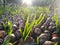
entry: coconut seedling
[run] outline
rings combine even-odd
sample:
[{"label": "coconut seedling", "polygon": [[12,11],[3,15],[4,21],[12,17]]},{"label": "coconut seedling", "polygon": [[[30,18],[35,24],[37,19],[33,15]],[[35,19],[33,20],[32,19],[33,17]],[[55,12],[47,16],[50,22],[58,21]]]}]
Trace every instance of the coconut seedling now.
[{"label": "coconut seedling", "polygon": [[22,30],[18,30],[13,34],[15,35],[15,39],[16,41],[20,39],[22,35],[22,31],[21,33]]},{"label": "coconut seedling", "polygon": [[3,21],[2,25],[5,31],[6,29],[6,18],[3,19],[4,23]]},{"label": "coconut seedling", "polygon": [[[59,39],[60,37],[58,37],[58,35],[60,35],[59,33],[60,33],[59,31],[59,28],[58,28],[59,26],[58,16],[56,14],[52,16],[52,19],[55,20],[56,30],[55,33],[53,33],[54,35],[53,36],[55,36],[55,37],[52,38],[52,41],[57,42],[55,45],[57,45],[57,43],[59,43],[60,42],[60,39]],[[57,36],[56,36],[57,35]]]},{"label": "coconut seedling", "polygon": [[35,22],[35,18],[36,18],[35,16],[30,24],[29,21],[29,17],[28,15],[25,25],[23,33],[20,29],[20,31],[22,34],[23,43],[26,41],[30,33],[31,32]]},{"label": "coconut seedling", "polygon": [[[35,25],[38,26],[42,23],[43,19],[47,16],[44,14],[43,16],[42,12],[37,20],[36,18]],[[35,31],[37,35],[35,41],[36,41],[37,45],[38,45],[39,41],[38,42],[38,37],[39,34],[38,34],[38,30],[37,31],[37,32]],[[42,32],[39,28],[40,34],[43,33]]]},{"label": "coconut seedling", "polygon": [[13,29],[13,33],[16,32],[17,28],[17,25],[15,24],[13,24],[12,29]]},{"label": "coconut seedling", "polygon": [[50,34],[46,32],[42,33],[38,38],[39,44],[41,44],[42,45],[45,41],[50,40]]},{"label": "coconut seedling", "polygon": [[0,33],[0,38],[5,39],[3,38],[7,35],[6,31],[1,30]]},{"label": "coconut seedling", "polygon": [[57,41],[54,45],[59,45]]},{"label": "coconut seedling", "polygon": [[46,41],[42,44],[45,45],[54,45],[54,42],[50,41]]},{"label": "coconut seedling", "polygon": [[11,43],[7,44],[10,45],[14,45]]},{"label": "coconut seedling", "polygon": [[57,35],[59,30],[58,27],[59,25],[58,16],[54,15],[52,16],[52,20],[55,20],[56,30]]},{"label": "coconut seedling", "polygon": [[10,40],[10,36],[12,33],[12,25],[10,21],[8,21],[8,27],[7,32],[8,36],[4,41],[2,45],[8,45]]},{"label": "coconut seedling", "polygon": [[53,45],[60,45],[60,43],[57,42]]},{"label": "coconut seedling", "polygon": [[28,36],[25,42],[25,45],[33,45],[34,41],[33,37],[29,36]]},{"label": "coconut seedling", "polygon": [[47,17],[46,21],[45,22],[41,27],[41,28],[44,32],[45,29],[48,29],[50,21],[51,21],[51,17]]},{"label": "coconut seedling", "polygon": [[44,14],[43,16],[42,12],[39,17],[35,22],[36,27],[37,26],[40,25],[41,21],[42,22],[46,15]]},{"label": "coconut seedling", "polygon": [[53,31],[52,38],[51,40],[56,43],[57,41],[59,44],[60,40],[60,38],[59,40],[60,36],[59,38],[57,34],[56,34],[56,30],[54,33]]},{"label": "coconut seedling", "polygon": [[[24,29],[25,29],[23,33],[23,37],[24,35],[25,30],[27,34],[28,33],[29,35],[29,33],[32,29],[33,25],[34,27],[35,17],[33,20],[30,25],[28,22],[29,16],[26,22],[26,25]],[[27,32],[26,30],[27,27]],[[28,27],[29,25],[29,29]]]},{"label": "coconut seedling", "polygon": [[[10,42],[13,43],[16,41],[16,38],[15,34],[11,34],[10,37]],[[5,38],[6,38],[6,37],[5,36]]]}]

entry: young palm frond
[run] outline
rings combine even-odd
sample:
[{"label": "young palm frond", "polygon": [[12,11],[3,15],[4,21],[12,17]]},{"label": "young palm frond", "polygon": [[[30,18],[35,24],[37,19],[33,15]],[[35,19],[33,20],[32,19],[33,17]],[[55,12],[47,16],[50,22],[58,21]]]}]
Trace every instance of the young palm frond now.
[{"label": "young palm frond", "polygon": [[2,19],[5,21],[2,23],[3,28],[6,30],[6,18]]},{"label": "young palm frond", "polygon": [[39,43],[38,36],[36,40],[38,41],[36,41],[37,45],[39,44]]},{"label": "young palm frond", "polygon": [[28,15],[26,22],[24,29],[23,36],[23,40],[24,38],[25,37],[27,33],[27,29],[29,24],[29,17]]},{"label": "young palm frond", "polygon": [[10,39],[9,35],[8,38],[4,41],[2,45],[8,45],[10,40]]},{"label": "young palm frond", "polygon": [[3,43],[2,45],[8,45],[10,40],[10,36],[12,33],[12,25],[10,21],[8,21],[8,27],[7,32],[8,30],[7,34],[8,32],[8,37],[6,39]]},{"label": "young palm frond", "polygon": [[42,12],[39,17],[35,22],[36,27],[37,26],[42,22],[46,15],[44,15],[46,14],[42,15]]},{"label": "young palm frond", "polygon": [[25,41],[30,33],[32,29],[33,25],[34,27],[35,20],[35,16],[34,18],[30,24],[29,23],[29,17],[28,15],[26,22],[23,34],[23,40]]},{"label": "young palm frond", "polygon": [[59,25],[58,16],[54,15],[53,14],[52,19],[55,20],[56,29],[56,33],[58,33],[58,27]]},{"label": "young palm frond", "polygon": [[[46,15],[45,14],[43,15],[42,16],[42,12],[39,17],[35,22],[35,23],[36,26],[40,25],[43,20],[44,19]],[[37,45],[39,44],[38,36],[37,38],[36,36],[36,41]]]},{"label": "young palm frond", "polygon": [[57,42],[53,45],[58,45],[58,42]]},{"label": "young palm frond", "polygon": [[8,28],[7,32],[8,30],[8,35],[12,34],[12,24],[9,20],[8,22]]}]

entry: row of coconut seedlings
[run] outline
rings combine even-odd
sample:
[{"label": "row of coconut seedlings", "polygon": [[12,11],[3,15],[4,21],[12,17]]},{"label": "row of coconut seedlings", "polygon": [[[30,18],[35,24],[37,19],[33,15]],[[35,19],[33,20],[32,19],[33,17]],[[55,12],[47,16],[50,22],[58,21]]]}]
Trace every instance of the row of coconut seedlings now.
[{"label": "row of coconut seedlings", "polygon": [[[1,42],[0,43],[1,45],[54,45],[56,43],[56,44],[60,42],[59,38],[60,38],[59,35],[56,32],[59,32],[55,30],[58,30],[58,19],[56,18],[56,20],[54,18],[55,18],[55,16],[53,16],[52,18],[51,17],[47,17],[46,16],[42,14],[39,16],[39,18],[36,19],[36,16],[34,15],[34,17],[31,22],[29,22],[29,15],[25,21],[24,19],[20,18],[17,19],[16,23],[12,25],[10,22],[10,21],[7,22],[5,23],[5,22],[2,23],[1,21],[1,24],[2,25],[0,30],[0,40]],[[56,43],[56,42],[58,42]],[[52,20],[53,19],[53,20]]]}]

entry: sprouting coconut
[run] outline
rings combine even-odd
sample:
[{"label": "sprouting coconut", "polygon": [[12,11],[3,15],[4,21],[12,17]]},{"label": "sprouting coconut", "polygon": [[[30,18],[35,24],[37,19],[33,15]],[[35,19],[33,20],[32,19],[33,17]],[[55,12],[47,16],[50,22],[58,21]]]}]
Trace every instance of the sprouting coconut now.
[{"label": "sprouting coconut", "polygon": [[0,38],[4,38],[7,34],[6,31],[0,31]]},{"label": "sprouting coconut", "polygon": [[21,17],[19,18],[18,16],[17,21],[18,23],[18,21],[22,22],[23,21]]},{"label": "sprouting coconut", "polygon": [[[24,16],[22,16],[22,14],[21,15],[19,14],[20,16],[18,16],[18,14],[16,14],[16,17],[14,18],[14,16],[13,17],[14,19],[13,19],[12,24],[9,23],[10,25],[8,26],[8,21],[11,21],[10,16],[9,19],[1,22],[0,22],[0,45],[2,45],[2,42],[5,45],[6,42],[8,45],[54,45],[54,43],[58,42],[57,43],[60,43],[60,36],[58,36],[60,34],[60,32],[58,31],[59,32],[58,34],[56,34],[56,26],[60,29],[60,27],[59,28],[57,23],[58,23],[58,19],[56,23],[55,20],[52,19],[50,16],[49,17],[47,16],[46,17],[44,15],[46,15],[45,11],[43,15],[43,12],[41,13],[42,15],[39,14],[39,16],[37,17],[34,16],[38,14],[36,12],[34,12],[35,14],[32,13],[33,17],[30,18],[28,15],[31,15],[30,13],[27,12],[28,10],[25,11],[22,7],[21,9],[24,10],[24,13],[26,13],[26,14],[23,14]],[[26,18],[24,16],[26,16],[27,17],[28,16],[27,21]],[[16,11],[18,13],[18,11]],[[8,27],[11,26],[11,27]],[[29,13],[27,14],[27,13]],[[6,16],[6,17],[8,17]],[[34,10],[35,11],[35,10]],[[44,10],[43,11],[44,11]],[[27,15],[27,16],[26,16]],[[6,22],[5,21],[6,21]],[[3,23],[4,23],[4,24]],[[6,23],[6,24],[5,23]],[[3,25],[2,25],[3,24]],[[4,25],[5,24],[5,25]],[[12,25],[13,24],[13,25]],[[9,29],[10,28],[10,29]],[[8,29],[8,30],[7,29]],[[4,43],[5,42],[5,43]],[[37,44],[38,43],[38,44]]]},{"label": "sprouting coconut", "polygon": [[42,30],[38,28],[35,28],[34,32],[38,37],[42,32]]},{"label": "sprouting coconut", "polygon": [[16,22],[17,29],[21,28],[23,31],[24,29],[25,22],[24,21],[22,22]]},{"label": "sprouting coconut", "polygon": [[47,24],[48,22],[48,24],[52,21],[51,17],[47,17],[47,19],[45,23]]},{"label": "sprouting coconut", "polygon": [[54,42],[59,42],[60,44],[60,37],[53,37],[51,40]]},{"label": "sprouting coconut", "polygon": [[55,30],[52,34],[52,39],[54,37],[58,37],[57,33],[56,32]]},{"label": "sprouting coconut", "polygon": [[34,39],[33,38],[29,36],[26,40],[25,43],[25,45],[29,44],[32,45],[34,43]]},{"label": "sprouting coconut", "polygon": [[20,27],[23,32],[24,30],[24,23],[20,23],[19,29]]},{"label": "sprouting coconut", "polygon": [[44,33],[50,33],[50,31],[46,30],[45,29]]},{"label": "sprouting coconut", "polygon": [[11,36],[7,35],[4,39],[5,42],[8,38],[11,38],[8,40],[12,43],[16,41],[15,35],[13,34],[9,35]]},{"label": "sprouting coconut", "polygon": [[34,39],[33,38],[29,36],[25,41],[23,41],[22,37],[19,41],[18,45],[32,45],[34,43]]},{"label": "sprouting coconut", "polygon": [[45,27],[45,25],[42,25],[41,28],[44,33]]},{"label": "sprouting coconut", "polygon": [[45,23],[45,25],[49,26],[49,24],[52,20],[51,17],[47,17],[47,19]]},{"label": "sprouting coconut", "polygon": [[52,33],[56,30],[56,26],[50,26],[49,25],[48,30]]},{"label": "sprouting coconut", "polygon": [[45,41],[50,40],[50,38],[49,34],[45,33],[43,33],[38,37],[39,43],[40,44],[42,45]]},{"label": "sprouting coconut", "polygon": [[11,34],[10,37],[10,42],[12,43],[16,41],[16,38],[14,34]]},{"label": "sprouting coconut", "polygon": [[47,18],[48,17],[45,17],[39,26],[40,27],[46,22]]},{"label": "sprouting coconut", "polygon": [[46,33],[48,35],[49,39],[49,41],[52,37],[50,31],[46,30],[43,32]]},{"label": "sprouting coconut", "polygon": [[55,23],[51,21],[49,25],[51,26],[55,26]]},{"label": "sprouting coconut", "polygon": [[42,30],[36,26],[34,26],[31,32],[31,36],[35,39],[36,39],[36,37],[40,35],[42,32]]},{"label": "sprouting coconut", "polygon": [[16,32],[17,30],[17,25],[15,24],[11,27],[13,28],[13,32]]},{"label": "sprouting coconut", "polygon": [[19,29],[19,24],[20,23],[16,22],[17,29]]},{"label": "sprouting coconut", "polygon": [[54,45],[54,42],[48,41],[46,41],[42,44],[45,45]]},{"label": "sprouting coconut", "polygon": [[47,29],[48,29],[48,27],[49,25],[45,23],[41,26],[41,28],[43,32]]},{"label": "sprouting coconut", "polygon": [[10,45],[14,45],[11,43],[7,44]]},{"label": "sprouting coconut", "polygon": [[57,36],[56,31],[52,33],[52,39],[50,39],[54,42],[60,42],[60,37],[58,37],[58,34]]},{"label": "sprouting coconut", "polygon": [[21,37],[20,30],[18,30],[14,33],[16,37],[16,40],[19,40]]}]

